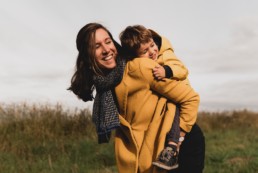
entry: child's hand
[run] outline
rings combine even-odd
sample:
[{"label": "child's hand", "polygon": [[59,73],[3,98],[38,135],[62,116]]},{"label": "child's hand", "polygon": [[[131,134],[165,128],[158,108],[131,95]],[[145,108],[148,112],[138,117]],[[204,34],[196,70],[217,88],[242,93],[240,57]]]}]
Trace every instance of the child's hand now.
[{"label": "child's hand", "polygon": [[165,71],[164,67],[160,66],[162,65],[157,65],[153,70],[153,74],[156,79],[161,80],[164,78],[165,78]]}]

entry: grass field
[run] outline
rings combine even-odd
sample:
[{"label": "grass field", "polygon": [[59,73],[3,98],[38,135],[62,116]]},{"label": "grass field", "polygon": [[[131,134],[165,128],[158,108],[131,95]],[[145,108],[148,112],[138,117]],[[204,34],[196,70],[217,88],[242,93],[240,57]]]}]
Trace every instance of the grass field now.
[{"label": "grass field", "polygon": [[[113,173],[117,172],[115,164],[113,141],[108,144],[97,144],[95,129],[91,121],[91,113],[88,109],[82,110],[64,110],[61,105],[51,106],[53,105],[28,105],[24,104],[16,105],[9,105],[1,104],[0,109],[0,173]],[[205,173],[258,173],[258,113],[242,110],[244,111],[216,112],[218,113],[204,112],[199,112],[198,123],[204,131],[206,141]]]}]

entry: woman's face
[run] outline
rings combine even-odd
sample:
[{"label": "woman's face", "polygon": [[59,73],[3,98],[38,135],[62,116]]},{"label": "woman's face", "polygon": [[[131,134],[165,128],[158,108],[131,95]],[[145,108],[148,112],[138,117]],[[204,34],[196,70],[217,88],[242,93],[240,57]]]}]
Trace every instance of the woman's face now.
[{"label": "woman's face", "polygon": [[100,28],[101,29],[97,29],[95,35],[95,45],[96,49],[95,54],[96,61],[99,67],[106,70],[113,69],[115,66],[116,68],[116,62],[117,50],[112,40],[109,35],[104,29]]},{"label": "woman's face", "polygon": [[137,56],[142,57],[149,58],[155,60],[157,60],[158,56],[158,47],[153,40],[152,38],[149,42],[144,44],[142,43],[140,47],[137,51]]}]

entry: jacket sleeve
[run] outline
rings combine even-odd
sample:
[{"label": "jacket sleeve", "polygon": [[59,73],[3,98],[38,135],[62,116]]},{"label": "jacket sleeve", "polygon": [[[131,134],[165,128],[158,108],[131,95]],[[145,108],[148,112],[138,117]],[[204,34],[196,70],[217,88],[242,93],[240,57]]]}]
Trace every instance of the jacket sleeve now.
[{"label": "jacket sleeve", "polygon": [[163,65],[167,65],[172,69],[172,73],[173,73],[172,79],[183,80],[187,78],[188,74],[188,70],[182,62],[178,59],[174,53],[174,51],[171,44],[170,43],[165,37],[162,37],[162,44],[159,52],[158,63]]},{"label": "jacket sleeve", "polygon": [[200,100],[199,95],[198,93],[194,91],[187,81],[180,81],[172,79],[156,80],[155,79],[152,73],[152,68],[156,65],[158,65],[154,61],[147,59],[143,59],[145,60],[141,60],[140,66],[140,70],[145,79],[149,83],[150,89],[165,97],[172,102],[176,103],[180,105],[180,117],[182,121],[183,119],[182,124],[180,121],[180,127],[188,133],[191,129],[193,124],[196,122],[198,109]]}]

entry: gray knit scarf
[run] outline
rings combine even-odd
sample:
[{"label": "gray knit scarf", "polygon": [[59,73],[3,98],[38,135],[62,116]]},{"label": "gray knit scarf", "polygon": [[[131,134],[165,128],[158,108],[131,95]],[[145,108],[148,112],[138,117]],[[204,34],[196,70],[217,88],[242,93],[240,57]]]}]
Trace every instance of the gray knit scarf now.
[{"label": "gray knit scarf", "polygon": [[118,106],[116,102],[116,97],[114,94],[114,88],[121,82],[123,75],[124,69],[126,62],[121,58],[117,58],[117,65],[115,69],[114,69],[109,73],[105,76],[95,75],[93,77],[94,84],[96,88],[97,92],[94,100],[93,109],[93,114],[92,118],[94,123],[95,124],[98,136],[98,143],[105,143],[109,142],[111,134],[112,129],[114,129],[120,126],[119,117],[119,112],[117,106]]}]

